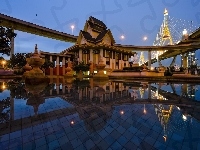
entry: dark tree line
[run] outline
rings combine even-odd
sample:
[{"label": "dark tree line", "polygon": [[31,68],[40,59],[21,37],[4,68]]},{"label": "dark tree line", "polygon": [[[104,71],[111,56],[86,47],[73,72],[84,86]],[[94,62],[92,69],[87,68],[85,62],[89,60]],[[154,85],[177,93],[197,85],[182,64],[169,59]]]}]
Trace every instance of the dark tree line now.
[{"label": "dark tree line", "polygon": [[0,53],[5,54],[8,56],[10,56],[11,46],[11,39],[16,37],[17,34],[13,32],[13,30],[9,28],[6,28],[2,26],[0,26]]}]

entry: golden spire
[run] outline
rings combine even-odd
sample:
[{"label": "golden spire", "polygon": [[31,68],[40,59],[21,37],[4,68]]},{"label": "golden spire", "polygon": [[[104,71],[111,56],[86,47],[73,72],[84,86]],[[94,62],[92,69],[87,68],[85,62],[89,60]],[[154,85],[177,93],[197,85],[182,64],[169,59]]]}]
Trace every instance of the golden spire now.
[{"label": "golden spire", "polygon": [[164,12],[164,16],[169,14],[168,13],[168,12],[166,8],[165,8]]},{"label": "golden spire", "polygon": [[170,41],[170,45],[172,45],[173,44],[171,35],[168,25],[168,12],[166,8],[165,7],[164,14],[164,20],[163,25],[162,36],[162,40],[163,42],[168,39]]}]

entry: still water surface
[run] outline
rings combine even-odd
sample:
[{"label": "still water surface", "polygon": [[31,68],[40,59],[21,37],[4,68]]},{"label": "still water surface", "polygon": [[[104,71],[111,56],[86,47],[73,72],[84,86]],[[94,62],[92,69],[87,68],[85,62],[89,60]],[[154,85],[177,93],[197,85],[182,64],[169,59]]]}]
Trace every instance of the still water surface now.
[{"label": "still water surface", "polygon": [[53,83],[46,87],[39,86],[30,88],[21,82],[1,82],[0,105],[1,116],[0,117],[0,149],[68,149],[124,149],[200,149],[200,85],[176,83],[161,83],[133,82],[117,81],[97,82],[85,79],[81,81],[77,80],[63,83]]}]

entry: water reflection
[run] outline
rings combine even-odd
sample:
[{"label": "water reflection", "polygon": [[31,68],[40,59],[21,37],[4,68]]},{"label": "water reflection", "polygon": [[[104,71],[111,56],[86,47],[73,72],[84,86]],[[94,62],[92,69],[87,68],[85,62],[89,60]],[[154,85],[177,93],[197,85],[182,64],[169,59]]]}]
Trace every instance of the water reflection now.
[{"label": "water reflection", "polygon": [[[55,120],[55,118],[62,118],[69,115],[68,123],[70,129],[78,126],[83,125],[88,134],[101,134],[105,129],[107,133],[118,131],[124,136],[125,132],[123,132],[118,128],[133,129],[134,126],[134,134],[144,138],[149,134],[153,136],[152,130],[160,133],[161,130],[162,140],[166,142],[172,139],[174,133],[185,133],[189,123],[196,128],[195,129],[200,127],[199,106],[200,108],[199,85],[166,83],[135,82],[115,81],[108,81],[104,82],[91,79],[78,80],[70,79],[55,79],[57,80],[52,80],[50,84],[40,84],[36,86],[27,85],[21,81],[12,80],[5,82],[1,82],[0,109],[1,114],[0,119],[0,128],[6,130],[1,134],[7,134],[11,131],[6,129],[7,123],[17,123],[20,119],[27,120],[31,119],[34,124],[40,124],[48,122],[48,120]],[[14,132],[20,129],[16,126],[10,126]],[[33,125],[31,123],[27,123],[24,127],[28,128]],[[6,95],[7,92],[7,98],[2,94]],[[147,128],[149,129],[147,133]]]}]

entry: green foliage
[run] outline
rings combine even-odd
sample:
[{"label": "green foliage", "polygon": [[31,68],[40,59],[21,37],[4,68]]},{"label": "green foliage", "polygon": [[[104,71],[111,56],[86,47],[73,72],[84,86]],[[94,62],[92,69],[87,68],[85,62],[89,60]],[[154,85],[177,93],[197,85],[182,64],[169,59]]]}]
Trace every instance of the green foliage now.
[{"label": "green foliage", "polygon": [[79,62],[79,64],[73,63],[72,67],[74,71],[78,72],[81,71],[89,71],[90,68],[90,64],[84,64],[83,60],[82,62]]},{"label": "green foliage", "polygon": [[26,58],[30,58],[32,54],[30,53],[15,53],[17,54],[13,54],[9,62],[8,67],[11,68],[16,67],[16,66],[20,68],[21,68],[26,65],[27,61],[26,63]]},{"label": "green foliage", "polygon": [[11,39],[14,37],[15,38],[17,34],[12,31],[12,29],[8,28],[7,28],[0,26],[0,53],[5,54],[9,56],[10,56],[11,46]]},{"label": "green foliage", "polygon": [[50,59],[45,58],[45,62],[41,67],[41,68],[46,69],[50,68],[49,67],[53,68],[54,67],[54,63],[49,60]]}]

